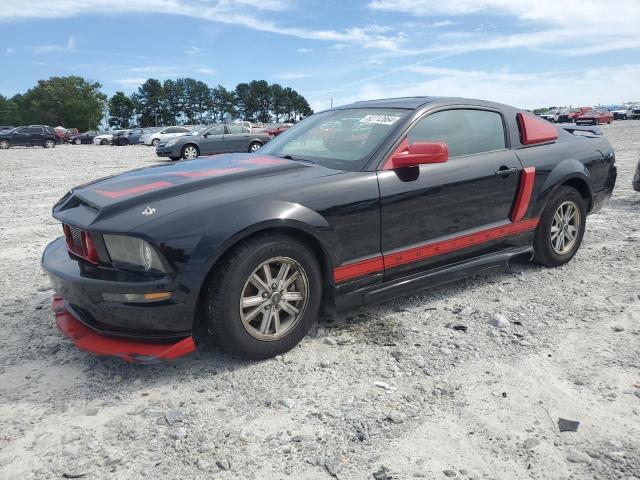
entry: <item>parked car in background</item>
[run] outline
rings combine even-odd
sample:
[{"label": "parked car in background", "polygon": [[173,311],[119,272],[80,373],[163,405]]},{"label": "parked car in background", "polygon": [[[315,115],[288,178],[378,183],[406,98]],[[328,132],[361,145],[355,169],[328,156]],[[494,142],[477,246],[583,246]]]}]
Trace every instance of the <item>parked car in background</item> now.
[{"label": "parked car in background", "polygon": [[597,108],[585,112],[576,118],[576,124],[581,125],[586,125],[590,124],[594,125],[601,124],[608,124],[612,123],[613,119],[613,115],[608,109],[602,108]]},{"label": "parked car in background", "polygon": [[59,141],[54,129],[46,126],[24,126],[0,132],[0,149],[6,149],[15,146],[28,146],[26,147],[40,146],[46,148],[54,148]]},{"label": "parked car in background", "polygon": [[69,143],[73,145],[88,144],[92,144],[94,137],[98,135],[98,132],[91,130],[86,132],[73,135],[69,136]]},{"label": "parked car in background", "polygon": [[178,126],[172,126],[168,127],[165,127],[157,131],[147,134],[143,135],[139,138],[139,142],[149,146],[156,146],[162,141],[166,141],[166,140],[184,135],[190,131],[194,127]]},{"label": "parked car in background", "polygon": [[564,111],[557,116],[556,122],[561,123],[571,122],[575,122],[578,117],[584,113],[592,109],[592,107],[581,107],[577,108],[574,108]]},{"label": "parked car in background", "polygon": [[640,106],[634,106],[631,110],[631,119],[640,119]]},{"label": "parked car in background", "polygon": [[138,145],[140,142],[140,138],[144,135],[153,133],[162,129],[157,127],[152,127],[148,128],[135,128],[128,130],[123,130],[114,135],[112,139],[111,144],[116,146],[133,145]]},{"label": "parked car in background", "polygon": [[13,126],[0,126],[0,132],[2,132],[7,130],[11,130],[17,127]]},{"label": "parked car in background", "polygon": [[561,111],[560,109],[551,109],[546,112],[539,115],[542,118],[553,123],[554,123],[558,121],[558,116],[560,115]]},{"label": "parked car in background", "polygon": [[634,175],[632,182],[632,185],[634,190],[640,192],[640,158],[639,158]]},{"label": "parked car in background", "polygon": [[616,120],[623,120],[632,119],[633,117],[633,109],[631,108],[620,108],[622,109],[617,109],[612,111],[613,119]]},{"label": "parked car in background", "polygon": [[291,124],[280,124],[273,126],[264,128],[262,131],[267,134],[273,137],[280,135],[282,133],[288,129],[293,125]]},{"label": "parked car in background", "polygon": [[118,132],[122,132],[125,130],[119,130],[109,133],[105,133],[95,136],[93,140],[93,144],[98,145],[107,145],[111,144],[111,142],[115,134],[116,135],[120,133]]},{"label": "parked car in background", "polygon": [[208,126],[195,128],[183,136],[160,142],[156,147],[156,154],[160,157],[167,157],[173,160],[182,159],[192,159],[202,155],[235,152],[255,152],[273,137],[263,132],[257,134],[246,127],[239,124],[217,124]]}]

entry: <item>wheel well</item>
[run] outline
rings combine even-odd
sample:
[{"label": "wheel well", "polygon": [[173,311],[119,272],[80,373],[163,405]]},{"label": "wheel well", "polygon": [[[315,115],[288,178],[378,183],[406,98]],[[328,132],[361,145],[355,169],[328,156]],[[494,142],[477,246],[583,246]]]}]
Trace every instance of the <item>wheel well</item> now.
[{"label": "wheel well", "polygon": [[181,150],[183,153],[187,146],[191,146],[195,147],[198,151],[199,153],[199,146],[194,143],[191,142],[184,144]]},{"label": "wheel well", "polygon": [[564,182],[563,185],[572,187],[577,190],[585,201],[587,207],[587,211],[591,211],[591,201],[592,199],[591,192],[587,183],[583,180],[579,178],[573,178]]},{"label": "wheel well", "polygon": [[279,233],[293,237],[299,240],[311,249],[320,265],[321,269],[323,293],[322,304],[323,308],[328,307],[333,301],[332,290],[328,287],[332,284],[333,274],[332,265],[329,257],[318,240],[310,234],[296,228],[288,227],[273,227],[257,231],[239,239],[233,244],[228,246],[209,269],[205,278],[200,287],[197,303],[197,312],[194,321],[194,331],[201,317],[202,297],[210,276],[216,269],[229,255],[238,245],[256,236],[268,233]]}]

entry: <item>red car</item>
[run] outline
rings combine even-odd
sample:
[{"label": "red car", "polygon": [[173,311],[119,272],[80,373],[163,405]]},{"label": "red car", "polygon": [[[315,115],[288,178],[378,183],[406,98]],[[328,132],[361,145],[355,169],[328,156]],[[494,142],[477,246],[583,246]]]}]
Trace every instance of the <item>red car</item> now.
[{"label": "red car", "polygon": [[608,124],[612,123],[613,119],[613,114],[608,109],[601,108],[588,111],[579,116],[576,120],[576,124],[591,124],[595,125],[600,124]]},{"label": "red car", "polygon": [[284,132],[286,130],[292,126],[290,125],[280,125],[274,127],[264,128],[263,132],[273,137],[277,136]]},{"label": "red car", "polygon": [[564,112],[558,115],[557,123],[574,122],[578,120],[576,119],[588,111],[592,110],[592,107],[580,107],[578,108],[574,108]]}]

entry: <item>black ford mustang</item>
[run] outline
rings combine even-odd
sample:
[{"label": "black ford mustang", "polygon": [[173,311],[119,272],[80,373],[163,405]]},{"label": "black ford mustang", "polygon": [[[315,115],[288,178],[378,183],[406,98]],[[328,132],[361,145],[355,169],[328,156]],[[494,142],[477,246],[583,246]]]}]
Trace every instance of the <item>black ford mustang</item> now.
[{"label": "black ford mustang", "polygon": [[322,309],[330,313],[393,297],[507,263],[514,256],[527,255],[547,267],[569,262],[581,244],[587,215],[600,209],[612,193],[616,178],[615,153],[606,138],[576,126],[567,131],[525,112],[500,104],[470,99],[422,97],[361,102],[316,114],[281,134],[255,154],[227,154],[141,169],[75,187],[54,206],[53,216],[62,222],[65,236],[53,241],[44,251],[42,265],[49,274],[56,293],[53,306],[59,326],[81,349],[143,362],[176,357],[194,350],[193,334],[243,356],[258,360],[292,349],[304,336]]}]

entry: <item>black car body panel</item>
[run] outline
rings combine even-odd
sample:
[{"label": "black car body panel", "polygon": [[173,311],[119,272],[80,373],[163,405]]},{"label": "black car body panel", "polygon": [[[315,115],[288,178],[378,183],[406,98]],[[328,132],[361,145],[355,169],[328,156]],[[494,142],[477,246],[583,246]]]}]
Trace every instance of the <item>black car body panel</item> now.
[{"label": "black car body panel", "polygon": [[[564,184],[574,186],[587,199],[589,212],[600,209],[612,192],[616,177],[614,150],[604,136],[592,134],[578,136],[559,128],[557,141],[533,145],[523,144],[516,117],[520,110],[496,103],[467,99],[422,97],[361,102],[331,110],[391,108],[402,111],[379,144],[357,167],[329,168],[320,164],[264,154],[226,154],[145,168],[91,182],[73,189],[53,207],[54,218],[92,234],[100,258],[95,266],[68,252],[64,241],[58,239],[46,248],[42,262],[56,289],[86,324],[108,334],[155,339],[188,336],[194,324],[200,292],[216,262],[240,241],[258,232],[274,229],[299,237],[313,249],[322,264],[327,309],[349,308],[505,264],[513,256],[530,252],[536,223],[551,195]],[[456,110],[490,113],[501,119],[501,149],[453,157],[447,162],[395,170],[386,168],[386,161],[418,122],[436,113]],[[124,235],[145,240],[157,251],[167,269],[160,275],[123,272],[111,264],[103,238],[106,234]],[[100,294],[105,291],[114,293],[172,291],[171,299],[151,306],[104,301]],[[520,219],[511,221],[514,208],[521,194],[521,181],[526,172],[534,182]],[[303,126],[304,120],[271,142],[283,141]]]},{"label": "black car body panel", "polygon": [[99,134],[98,132],[94,131],[88,131],[83,133],[70,136],[69,141],[70,144],[93,144],[93,138]]}]

